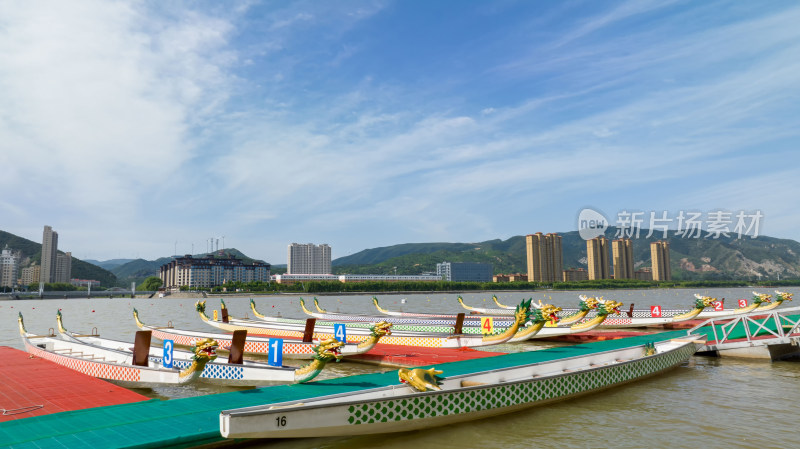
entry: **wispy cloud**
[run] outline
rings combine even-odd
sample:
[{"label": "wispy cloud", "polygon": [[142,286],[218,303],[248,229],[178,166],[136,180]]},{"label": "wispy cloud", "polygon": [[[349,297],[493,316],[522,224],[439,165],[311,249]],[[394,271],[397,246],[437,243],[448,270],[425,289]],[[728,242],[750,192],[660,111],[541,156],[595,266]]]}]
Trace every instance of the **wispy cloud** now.
[{"label": "wispy cloud", "polygon": [[[296,3],[281,5],[244,2],[225,12],[208,5],[165,5],[87,2],[17,5],[0,12],[0,165],[32,167],[0,178],[3,192],[34,177],[35,186],[0,204],[10,223],[86,220],[108,227],[119,220],[127,223],[105,239],[136,241],[136,248],[160,254],[177,239],[200,242],[211,232],[250,242],[257,256],[282,264],[287,242],[323,238],[336,247],[355,249],[411,241],[451,240],[476,241],[542,230],[570,230],[576,208],[591,204],[609,208],[648,208],[647,201],[664,203],[666,207],[732,207],[738,195],[744,205],[759,201],[788,223],[796,213],[781,209],[776,183],[751,174],[740,163],[756,164],[750,153],[759,152],[772,163],[797,163],[787,148],[797,140],[797,74],[800,67],[800,9],[794,6],[711,15],[712,6],[678,2],[626,2],[577,6],[522,5],[534,19],[513,17],[513,8],[494,11],[491,22],[474,19],[468,7],[434,31],[421,29],[450,42],[420,42],[410,51],[392,40],[391,27],[432,27],[401,3]],[[99,231],[78,221],[67,233],[89,242]],[[537,20],[536,39],[529,39],[524,25]],[[703,18],[703,27],[685,23],[693,14]],[[788,235],[795,231],[784,225],[774,228]],[[712,196],[719,188],[739,193]],[[480,24],[458,29],[458,23]]]}]

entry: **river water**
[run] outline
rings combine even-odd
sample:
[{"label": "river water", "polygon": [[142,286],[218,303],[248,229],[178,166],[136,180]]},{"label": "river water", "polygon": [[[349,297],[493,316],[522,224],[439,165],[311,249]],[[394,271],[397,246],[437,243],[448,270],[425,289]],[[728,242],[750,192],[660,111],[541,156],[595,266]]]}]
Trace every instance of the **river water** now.
[{"label": "river water", "polygon": [[[796,414],[800,403],[800,362],[772,362],[695,356],[685,365],[659,376],[579,398],[504,416],[421,431],[365,437],[269,441],[258,443],[253,447],[297,449],[308,448],[475,448],[643,448],[777,448],[800,447],[800,417]],[[141,321],[162,326],[170,320],[175,327],[198,330],[211,330],[197,316],[194,307],[196,299],[169,298],[145,298],[22,300],[0,301],[0,345],[24,349],[17,330],[17,312],[22,312],[29,332],[43,334],[55,326],[55,312],[61,308],[66,328],[78,332],[87,332],[96,327],[103,337],[131,341],[137,329],[132,318],[132,309],[137,307]],[[751,299],[753,288],[733,289],[674,289],[642,290],[497,292],[499,300],[508,306],[530,297],[564,307],[577,307],[579,294],[599,295],[644,309],[656,304],[666,308],[688,309],[694,303],[694,292],[725,299],[726,307],[735,307],[735,299]],[[392,310],[457,313],[465,310],[456,301],[456,294],[379,294],[380,306]],[[377,314],[368,295],[353,296],[319,296],[320,306],[332,312]],[[261,313],[304,319],[296,295],[254,297]],[[168,399],[232,390],[207,386],[136,390],[150,397]],[[327,365],[319,379],[392,369],[350,362]],[[239,317],[250,313],[248,296],[224,299],[231,315]],[[461,295],[468,306],[495,308],[490,293],[468,293]],[[554,344],[529,343],[487,347],[491,351],[523,351],[540,349]],[[220,306],[216,296],[206,299],[208,313]],[[800,294],[800,288],[784,288],[790,292]],[[760,288],[758,292],[773,293],[771,289]]]}]

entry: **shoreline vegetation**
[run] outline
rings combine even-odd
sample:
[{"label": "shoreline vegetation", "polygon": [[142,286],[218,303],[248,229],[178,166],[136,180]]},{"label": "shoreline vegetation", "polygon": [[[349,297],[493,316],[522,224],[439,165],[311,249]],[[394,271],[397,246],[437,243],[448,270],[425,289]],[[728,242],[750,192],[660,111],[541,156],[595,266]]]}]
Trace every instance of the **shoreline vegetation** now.
[{"label": "shoreline vegetation", "polygon": [[[633,290],[675,288],[774,288],[800,286],[800,279],[760,281],[647,281],[626,279],[622,280],[606,279],[602,280],[547,283],[527,282],[484,283],[478,282],[366,282],[348,283],[316,281],[293,284],[259,283],[229,283],[222,287],[200,289],[183,287],[177,292],[172,292],[161,298],[151,292],[135,294],[137,298],[163,299],[168,298],[200,298],[210,296],[249,296],[261,294],[266,295],[302,295],[306,294],[325,295],[353,295],[419,293],[450,293],[508,291],[524,292],[537,291]],[[0,295],[0,300],[31,299],[39,299],[38,292],[16,292],[12,294]],[[130,297],[130,293],[97,290],[92,292],[97,297]],[[45,299],[58,299],[53,296],[49,296]],[[75,295],[69,299],[79,299]]]},{"label": "shoreline vegetation", "polygon": [[349,283],[314,281],[291,284],[266,283],[228,284],[224,287],[216,287],[204,289],[181,288],[181,292],[195,292],[199,294],[226,295],[259,293],[272,294],[304,294],[308,293],[319,294],[352,294],[388,292],[396,293],[413,292],[517,291],[558,290],[602,290],[625,289],[686,288],[724,288],[753,287],[758,288],[800,286],[800,279],[761,281],[709,281],[647,281],[626,279],[622,280],[605,279],[601,280],[546,283],[528,282],[507,282],[503,283],[485,282],[377,282],[373,281]]}]

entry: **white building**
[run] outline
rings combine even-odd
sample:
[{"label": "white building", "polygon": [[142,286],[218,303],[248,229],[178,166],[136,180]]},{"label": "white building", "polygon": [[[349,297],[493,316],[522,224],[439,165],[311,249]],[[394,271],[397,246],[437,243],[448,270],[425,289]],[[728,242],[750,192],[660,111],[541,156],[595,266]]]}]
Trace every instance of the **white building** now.
[{"label": "white building", "polygon": [[274,275],[271,277],[272,281],[281,284],[292,284],[301,282],[316,281],[337,281],[343,283],[373,281],[395,282],[404,281],[442,281],[441,277],[437,275],[373,275],[351,274],[338,275],[328,274],[288,274]]},{"label": "white building", "polygon": [[287,261],[287,274],[331,274],[331,247],[325,243],[318,246],[311,243],[305,244],[292,243],[288,246]]},{"label": "white building", "polygon": [[13,252],[6,247],[0,254],[0,287],[13,287],[17,285],[19,268],[20,254],[17,252]]}]

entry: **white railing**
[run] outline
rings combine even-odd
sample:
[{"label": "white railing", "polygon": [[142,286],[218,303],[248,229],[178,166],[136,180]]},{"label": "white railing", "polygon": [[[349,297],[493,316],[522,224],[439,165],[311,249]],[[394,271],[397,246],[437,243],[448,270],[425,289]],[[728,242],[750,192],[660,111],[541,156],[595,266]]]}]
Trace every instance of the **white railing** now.
[{"label": "white railing", "polygon": [[[800,318],[794,320],[788,316],[800,314],[800,307],[793,307],[764,312],[753,312],[741,315],[709,319],[688,330],[686,335],[690,335],[705,326],[711,325],[711,335],[709,335],[709,342],[713,339],[714,343],[706,345],[719,350],[721,345],[732,344],[731,334],[741,326],[746,334],[746,343],[753,345],[757,343],[762,345],[793,342],[790,337],[795,338],[800,337]],[[736,335],[737,345],[741,345],[740,335]],[[768,327],[771,323],[775,329]],[[753,339],[758,336],[758,340]]]}]

